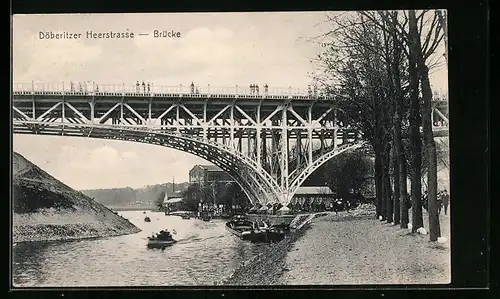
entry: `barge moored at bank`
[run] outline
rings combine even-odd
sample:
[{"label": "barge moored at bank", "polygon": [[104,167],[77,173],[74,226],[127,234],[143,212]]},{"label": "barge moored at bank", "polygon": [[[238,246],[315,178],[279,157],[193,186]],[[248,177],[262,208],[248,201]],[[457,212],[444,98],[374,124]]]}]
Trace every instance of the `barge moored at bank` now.
[{"label": "barge moored at bank", "polygon": [[225,224],[226,229],[231,233],[241,239],[246,241],[257,242],[278,242],[282,240],[285,236],[285,229],[279,227],[269,226],[264,222],[261,223],[262,225],[246,219],[242,216],[235,216],[233,219]]}]

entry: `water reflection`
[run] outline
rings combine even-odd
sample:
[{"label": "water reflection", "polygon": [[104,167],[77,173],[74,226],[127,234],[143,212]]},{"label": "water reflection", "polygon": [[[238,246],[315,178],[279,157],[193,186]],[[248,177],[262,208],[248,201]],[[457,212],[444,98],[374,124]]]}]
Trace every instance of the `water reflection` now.
[{"label": "water reflection", "polygon": [[[245,261],[266,249],[266,244],[254,244],[243,242],[226,231],[222,220],[215,220],[208,222],[195,219],[184,219],[174,216],[166,216],[161,213],[147,212],[152,222],[144,222],[144,215],[142,211],[128,211],[119,213],[143,230],[136,234],[102,239],[61,242],[21,244],[14,247],[14,285],[20,286],[134,286],[151,285],[155,286],[168,285],[210,285],[229,275]],[[172,246],[148,249],[146,245],[148,236],[163,229],[176,232],[173,236],[178,242]]]},{"label": "water reflection", "polygon": [[45,243],[38,242],[34,243],[18,243],[13,251],[13,284],[16,286],[25,284],[34,281],[42,282],[46,280],[42,266],[45,260],[44,255],[45,251],[49,249],[50,243]]}]

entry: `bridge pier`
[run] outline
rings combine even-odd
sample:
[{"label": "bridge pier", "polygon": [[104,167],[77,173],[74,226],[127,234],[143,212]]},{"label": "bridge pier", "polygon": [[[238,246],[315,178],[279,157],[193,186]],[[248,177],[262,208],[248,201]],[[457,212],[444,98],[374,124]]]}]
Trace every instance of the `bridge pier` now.
[{"label": "bridge pier", "polygon": [[285,191],[280,193],[278,199],[279,197],[279,203],[283,205],[283,206],[287,206],[290,201],[291,201],[291,197],[292,197],[293,197],[293,193],[290,197],[290,194],[288,190]]}]

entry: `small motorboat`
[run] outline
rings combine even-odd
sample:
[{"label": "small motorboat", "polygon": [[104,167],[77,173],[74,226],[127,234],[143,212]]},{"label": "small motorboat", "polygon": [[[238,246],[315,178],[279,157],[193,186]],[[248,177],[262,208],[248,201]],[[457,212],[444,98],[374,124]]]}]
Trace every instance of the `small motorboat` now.
[{"label": "small motorboat", "polygon": [[191,217],[189,215],[185,214],[180,217],[183,219],[190,219]]},{"label": "small motorboat", "polygon": [[149,240],[148,238],[148,244],[146,244],[150,247],[161,246],[168,246],[172,245],[178,241],[172,240],[162,240],[154,239],[150,238]]},{"label": "small motorboat", "polygon": [[145,222],[151,222],[151,220],[147,215],[144,219]]},{"label": "small motorboat", "polygon": [[162,230],[154,236],[148,237],[148,241],[147,246],[150,247],[163,247],[170,246],[176,243],[177,241],[173,239],[171,233],[166,230]]}]

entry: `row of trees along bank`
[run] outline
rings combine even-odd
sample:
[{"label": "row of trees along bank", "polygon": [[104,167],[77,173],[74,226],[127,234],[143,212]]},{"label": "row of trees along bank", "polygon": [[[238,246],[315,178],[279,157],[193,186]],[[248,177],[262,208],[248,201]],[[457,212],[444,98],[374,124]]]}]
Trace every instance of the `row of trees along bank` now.
[{"label": "row of trees along bank", "polygon": [[[400,224],[401,228],[408,228],[409,219],[408,188],[411,187],[412,229],[415,233],[423,224],[421,197],[423,171],[427,173],[428,195],[429,229],[430,241],[436,241],[440,234],[437,198],[437,162],[436,147],[432,130],[431,113],[432,93],[429,78],[429,70],[444,62],[442,58],[445,45],[443,44],[445,16],[442,11],[411,11],[386,11],[347,13],[327,17],[332,26],[331,31],[313,40],[320,40],[324,50],[317,59],[325,71],[315,77],[318,84],[325,94],[333,95],[343,121],[362,132],[363,138],[370,143],[375,154],[376,213],[378,218],[391,223]],[[410,178],[411,185],[407,187],[407,178]],[[420,133],[423,126],[423,139]]]}]

